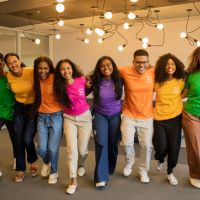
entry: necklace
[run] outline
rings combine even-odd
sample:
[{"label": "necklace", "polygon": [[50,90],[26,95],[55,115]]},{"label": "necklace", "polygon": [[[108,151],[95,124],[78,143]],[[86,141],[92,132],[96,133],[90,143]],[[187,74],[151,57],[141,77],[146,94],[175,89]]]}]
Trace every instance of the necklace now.
[{"label": "necklace", "polygon": [[111,81],[112,80],[108,80],[107,82],[106,80],[106,87],[108,87],[110,85]]}]

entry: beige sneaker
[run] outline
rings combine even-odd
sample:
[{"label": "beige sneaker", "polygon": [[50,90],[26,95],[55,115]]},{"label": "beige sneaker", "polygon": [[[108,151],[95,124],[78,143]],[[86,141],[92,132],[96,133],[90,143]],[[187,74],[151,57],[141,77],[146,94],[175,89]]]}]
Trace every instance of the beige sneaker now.
[{"label": "beige sneaker", "polygon": [[0,169],[0,177],[3,175]]},{"label": "beige sneaker", "polygon": [[85,168],[83,166],[79,166],[81,167],[78,167],[78,174],[80,177],[84,176],[85,172]]},{"label": "beige sneaker", "polygon": [[131,175],[132,171],[132,167],[134,162],[126,162],[125,166],[123,170],[123,175],[126,176],[126,177]]},{"label": "beige sneaker", "polygon": [[200,189],[200,179],[196,179],[190,178],[190,181],[191,185],[199,189]]},{"label": "beige sneaker", "polygon": [[77,186],[75,185],[69,185],[67,189],[66,188],[66,193],[71,195],[75,193],[76,192]]},{"label": "beige sneaker", "polygon": [[44,177],[45,177],[49,176],[50,172],[50,166],[51,165],[47,164],[44,163],[41,170],[41,176]]},{"label": "beige sneaker", "polygon": [[178,181],[172,172],[171,174],[167,175],[167,177],[169,181],[170,184],[174,186],[178,185]]},{"label": "beige sneaker", "polygon": [[145,183],[149,183],[150,181],[149,177],[146,171],[139,171],[140,182]]},{"label": "beige sneaker", "polygon": [[48,181],[48,184],[56,184],[57,182],[58,177],[58,173],[56,172],[57,173],[50,174]]}]

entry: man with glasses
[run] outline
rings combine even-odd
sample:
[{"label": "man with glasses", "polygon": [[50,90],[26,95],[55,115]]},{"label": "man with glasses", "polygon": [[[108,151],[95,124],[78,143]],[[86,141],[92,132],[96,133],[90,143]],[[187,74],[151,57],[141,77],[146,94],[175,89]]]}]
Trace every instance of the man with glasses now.
[{"label": "man with glasses", "polygon": [[123,147],[123,151],[125,155],[125,166],[123,172],[124,176],[129,176],[132,172],[132,167],[135,161],[134,138],[136,131],[137,131],[139,143],[140,144],[139,173],[140,181],[143,183],[147,183],[150,181],[147,173],[149,169],[151,157],[152,148],[153,126],[153,102],[154,74],[154,68],[149,65],[149,57],[148,52],[142,49],[138,49],[140,50],[135,51],[133,57],[133,67],[125,67],[119,68],[120,73],[124,82],[124,91],[125,93],[123,110],[122,111],[122,120],[121,125],[122,139],[121,144]]}]

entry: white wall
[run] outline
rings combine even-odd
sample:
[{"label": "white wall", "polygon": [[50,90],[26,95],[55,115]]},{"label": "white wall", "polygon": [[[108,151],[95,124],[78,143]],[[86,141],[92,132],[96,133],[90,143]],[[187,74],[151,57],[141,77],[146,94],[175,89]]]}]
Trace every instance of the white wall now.
[{"label": "white wall", "polygon": [[[84,72],[87,73],[91,71],[94,67],[98,58],[104,55],[108,55],[112,57],[119,66],[127,65],[131,65],[132,61],[132,55],[135,50],[142,47],[140,41],[135,39],[135,35],[140,27],[138,24],[133,27],[127,31],[123,29],[118,29],[128,40],[128,44],[123,52],[119,52],[117,48],[121,43],[124,43],[124,41],[120,36],[116,35],[109,39],[105,40],[103,44],[98,44],[96,34],[92,34],[92,36],[89,36],[91,42],[87,45],[76,39],[81,37],[81,32],[76,32],[62,35],[62,39],[58,40],[54,40],[53,57],[55,63],[59,60],[63,58],[69,58],[79,65],[80,65]],[[178,57],[187,65],[188,61],[187,58],[196,47],[191,47],[186,39],[182,39],[179,37],[179,33],[185,30],[186,19],[175,19],[172,21],[163,21],[165,28],[165,42],[164,46],[160,47],[151,47],[146,49],[150,55],[150,62],[154,65],[158,57],[163,54],[170,52],[174,54]],[[149,27],[145,28],[139,36],[142,37],[146,36],[150,38],[150,42],[155,44],[161,43],[162,39],[162,34],[157,29]],[[189,30],[199,26],[200,16],[195,18],[191,18],[190,23]],[[195,38],[200,40],[199,31],[194,34],[192,34]]]}]

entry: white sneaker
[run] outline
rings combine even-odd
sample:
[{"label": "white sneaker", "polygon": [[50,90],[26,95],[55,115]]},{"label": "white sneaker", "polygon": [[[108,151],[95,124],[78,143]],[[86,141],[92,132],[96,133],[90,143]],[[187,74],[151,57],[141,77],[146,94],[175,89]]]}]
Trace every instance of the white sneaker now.
[{"label": "white sneaker", "polygon": [[66,188],[66,193],[71,195],[75,193],[76,192],[77,186],[75,185],[69,185],[67,189]]},{"label": "white sneaker", "polygon": [[100,182],[96,183],[96,185],[97,188],[104,187],[105,187],[106,183],[104,182]]},{"label": "white sneaker", "polygon": [[49,184],[56,184],[57,182],[58,177],[58,173],[56,172],[57,173],[50,174],[48,181]]},{"label": "white sneaker", "polygon": [[78,167],[78,174],[80,177],[84,176],[85,172],[85,168],[83,166],[79,166],[81,167]]},{"label": "white sneaker", "polygon": [[162,169],[163,163],[160,163],[157,159],[156,161],[156,169],[157,171],[161,171]]},{"label": "white sneaker", "polygon": [[150,181],[149,177],[146,171],[139,171],[140,182],[145,183],[149,183]]},{"label": "white sneaker", "polygon": [[192,185],[197,188],[200,189],[200,179],[196,179],[190,178],[190,181],[191,185]]},{"label": "white sneaker", "polygon": [[167,175],[167,177],[169,181],[170,184],[174,186],[178,185],[178,181],[172,172],[171,174]]},{"label": "white sneaker", "polygon": [[133,162],[127,162],[123,170],[124,177],[125,176],[130,176],[132,172],[132,170]]},{"label": "white sneaker", "polygon": [[47,164],[44,163],[41,170],[41,176],[44,177],[45,177],[49,176],[50,172],[50,166],[51,165]]},{"label": "white sneaker", "polygon": [[0,169],[0,177],[3,175]]},{"label": "white sneaker", "polygon": [[16,170],[16,158],[14,158],[13,161],[13,170]]}]

